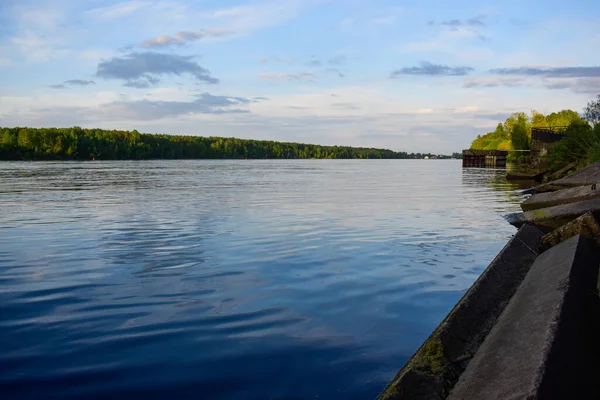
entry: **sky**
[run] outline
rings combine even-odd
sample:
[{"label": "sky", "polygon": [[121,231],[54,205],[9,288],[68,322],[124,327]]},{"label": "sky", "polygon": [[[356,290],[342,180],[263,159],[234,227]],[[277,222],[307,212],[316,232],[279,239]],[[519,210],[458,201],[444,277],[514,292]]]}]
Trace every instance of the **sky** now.
[{"label": "sky", "polygon": [[468,147],[476,135],[487,133],[513,112],[536,110],[545,114],[567,108],[580,112],[587,102],[600,93],[600,2],[596,0],[495,1],[285,0],[116,1],[112,0],[0,0],[0,126],[73,127],[136,130],[141,132],[249,138],[322,144],[379,147],[411,152],[451,153]]}]

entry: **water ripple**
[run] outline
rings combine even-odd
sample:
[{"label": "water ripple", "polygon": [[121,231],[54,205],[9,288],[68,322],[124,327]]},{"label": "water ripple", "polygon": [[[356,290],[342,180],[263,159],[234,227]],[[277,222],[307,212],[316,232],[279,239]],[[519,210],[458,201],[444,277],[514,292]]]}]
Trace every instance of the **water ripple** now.
[{"label": "water ripple", "polygon": [[3,399],[62,398],[110,399],[151,398],[271,399],[314,398],[365,399],[375,396],[467,289],[515,231],[500,216],[517,209],[522,196],[503,179],[504,170],[463,169],[457,161],[162,161],[142,162],[8,162],[0,164],[0,344],[0,391]]}]

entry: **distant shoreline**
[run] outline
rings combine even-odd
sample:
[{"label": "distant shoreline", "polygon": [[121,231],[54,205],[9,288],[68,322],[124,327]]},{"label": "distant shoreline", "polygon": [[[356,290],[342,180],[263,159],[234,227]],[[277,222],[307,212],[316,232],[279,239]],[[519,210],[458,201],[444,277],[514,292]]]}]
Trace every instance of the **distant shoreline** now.
[{"label": "distant shoreline", "polygon": [[0,128],[0,160],[14,161],[93,160],[146,160],[169,159],[397,159],[445,159],[458,158],[455,152],[452,156],[427,153],[417,153],[397,152],[386,149],[343,146],[326,146],[310,144],[233,138],[152,134],[143,134],[135,130],[131,131],[73,128],[38,128],[15,127],[11,128]]}]

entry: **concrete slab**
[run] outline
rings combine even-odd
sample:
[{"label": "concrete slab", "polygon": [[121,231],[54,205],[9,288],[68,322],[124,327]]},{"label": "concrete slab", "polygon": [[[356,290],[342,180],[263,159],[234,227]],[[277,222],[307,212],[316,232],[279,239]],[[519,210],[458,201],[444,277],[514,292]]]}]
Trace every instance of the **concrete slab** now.
[{"label": "concrete slab", "polygon": [[565,187],[572,187],[590,185],[595,183],[600,182],[600,162],[596,162],[584,168],[556,181],[550,182],[550,184]]},{"label": "concrete slab", "polygon": [[[542,193],[551,192],[567,188],[590,185],[596,183],[600,183],[600,161],[573,173],[571,175],[542,184],[523,191],[524,194]],[[575,164],[571,164],[562,170],[556,173],[555,176],[559,175],[573,168]]]},{"label": "concrete slab", "polygon": [[564,225],[545,235],[542,239],[542,244],[544,248],[549,248],[558,244],[578,234],[589,238],[596,241],[596,244],[600,245],[600,225],[597,219],[593,214],[589,212]]},{"label": "concrete slab", "polygon": [[556,180],[557,180],[563,177],[569,172],[577,168],[578,163],[576,162],[572,162],[574,163],[569,164],[561,169],[550,175],[549,177],[551,181]]},{"label": "concrete slab", "polygon": [[451,400],[474,399],[482,400],[511,399],[595,399],[595,379],[591,372],[597,362],[593,349],[598,348],[592,335],[597,317],[598,297],[594,290],[598,274],[598,259],[585,238],[577,235],[546,251],[537,258],[524,280],[448,397]]},{"label": "concrete slab", "polygon": [[521,213],[516,213],[505,216],[506,220],[513,225],[519,227],[525,223],[529,223],[537,226],[544,230],[550,231],[570,222],[580,216],[588,212],[596,213],[600,212],[600,198],[587,200],[578,202],[555,206],[528,211]]},{"label": "concrete slab", "polygon": [[587,185],[578,187],[565,189],[547,193],[542,193],[531,196],[521,204],[521,208],[525,211],[549,207],[553,206],[598,198],[600,198],[600,186]]},{"label": "concrete slab", "polygon": [[537,256],[543,232],[532,225],[524,225],[507,244],[447,316],[383,391],[378,399],[445,399],[503,310],[515,292]]}]

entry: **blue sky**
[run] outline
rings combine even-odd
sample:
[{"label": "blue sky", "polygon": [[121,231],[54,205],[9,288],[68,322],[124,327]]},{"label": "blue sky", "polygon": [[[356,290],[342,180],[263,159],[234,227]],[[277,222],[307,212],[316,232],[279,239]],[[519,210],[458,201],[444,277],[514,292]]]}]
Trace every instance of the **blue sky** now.
[{"label": "blue sky", "polygon": [[578,111],[600,91],[600,3],[594,0],[556,1],[486,1],[248,0],[156,1],[56,0],[0,0],[0,126],[77,126],[113,129],[137,129],[141,132],[222,136],[345,145],[384,147],[396,150],[447,153],[467,148],[476,135],[490,130],[512,112],[536,110],[544,113],[570,108]]}]

